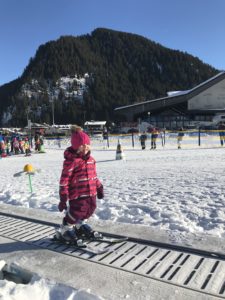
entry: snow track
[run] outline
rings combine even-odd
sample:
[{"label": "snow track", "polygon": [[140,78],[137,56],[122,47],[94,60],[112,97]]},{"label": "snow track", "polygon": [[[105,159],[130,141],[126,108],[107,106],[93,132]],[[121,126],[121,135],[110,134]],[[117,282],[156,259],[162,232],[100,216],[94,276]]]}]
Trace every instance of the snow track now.
[{"label": "snow track", "polygon": [[[110,245],[104,241],[90,242],[91,247],[98,249],[103,249],[110,246],[110,251],[106,253],[98,255],[79,249],[75,249],[71,246],[67,245],[59,245],[50,240],[55,231],[57,224],[13,215],[5,213],[0,213],[0,236],[16,241],[23,242],[38,247],[58,252],[62,254],[71,256],[107,266],[108,267],[115,268],[152,279],[167,283],[221,298],[225,298],[225,254],[194,249],[156,242],[130,238],[126,241],[119,244]],[[104,234],[109,237],[120,237],[112,234]]]}]

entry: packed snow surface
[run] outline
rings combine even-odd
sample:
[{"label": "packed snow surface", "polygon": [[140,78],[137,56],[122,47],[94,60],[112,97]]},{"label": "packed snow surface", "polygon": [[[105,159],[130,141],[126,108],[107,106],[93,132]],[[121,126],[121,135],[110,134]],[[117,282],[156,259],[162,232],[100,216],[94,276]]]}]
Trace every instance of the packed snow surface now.
[{"label": "packed snow surface", "polygon": [[[126,160],[115,160],[115,151],[93,151],[92,155],[96,158],[98,176],[104,185],[105,195],[104,200],[98,200],[98,207],[94,216],[95,219],[108,220],[115,222],[142,224],[153,228],[184,232],[204,232],[218,236],[223,236],[225,225],[225,194],[224,149],[201,149],[197,150],[135,150],[125,151]],[[63,161],[63,150],[51,150],[44,154],[35,154],[30,157],[16,156],[5,158],[0,161],[1,166],[0,179],[0,201],[9,204],[20,206],[44,209],[57,213],[59,182]],[[30,162],[38,171],[32,178],[33,193],[30,193],[28,175],[21,173],[19,177],[13,175],[23,171],[24,165]]]}]

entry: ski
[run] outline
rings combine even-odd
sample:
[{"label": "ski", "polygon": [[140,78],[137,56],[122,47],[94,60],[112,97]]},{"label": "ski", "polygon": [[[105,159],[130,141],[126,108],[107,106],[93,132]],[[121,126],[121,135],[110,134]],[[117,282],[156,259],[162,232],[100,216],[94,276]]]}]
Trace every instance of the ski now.
[{"label": "ski", "polygon": [[109,252],[109,249],[105,248],[106,249],[99,249],[95,247],[93,247],[89,245],[85,242],[83,242],[81,241],[77,246],[76,244],[65,241],[63,238],[60,238],[55,235],[50,239],[55,243],[57,243],[63,245],[67,245],[75,249],[76,250],[81,250],[85,252],[92,253],[90,254],[98,255],[103,254]]},{"label": "ski", "polygon": [[[108,252],[113,251],[110,246],[115,244],[122,243],[128,240],[128,237],[117,237],[119,238],[109,237],[105,236],[100,233],[96,232],[97,235],[94,237],[88,238],[83,235],[77,236],[78,240],[75,242],[71,242],[66,240],[62,237],[60,228],[55,228],[55,233],[52,239],[51,240],[55,242],[73,247],[74,249],[78,249],[87,252],[97,255],[103,254]],[[98,248],[99,245],[95,245],[89,244],[92,242],[97,242],[101,244],[102,243],[106,243],[110,245],[108,246],[107,246],[102,249],[103,248]]]},{"label": "ski", "polygon": [[98,237],[96,238],[89,239],[92,241],[100,241],[105,242],[111,244],[115,244],[124,242],[128,240],[128,237],[115,238],[111,238],[103,236],[99,238]]},{"label": "ski", "polygon": [[84,249],[85,251],[96,255],[99,255],[110,252],[112,250],[109,248],[100,249],[93,247],[89,246],[91,245],[86,245],[86,247],[84,248],[82,248],[82,250]]}]

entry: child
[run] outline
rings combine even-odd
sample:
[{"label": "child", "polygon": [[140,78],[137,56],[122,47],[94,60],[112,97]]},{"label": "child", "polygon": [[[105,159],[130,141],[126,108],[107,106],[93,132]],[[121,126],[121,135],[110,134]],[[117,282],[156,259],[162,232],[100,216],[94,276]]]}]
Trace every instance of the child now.
[{"label": "child", "polygon": [[102,237],[99,233],[92,230],[92,229],[89,225],[84,223],[84,220],[89,218],[94,212],[96,208],[96,194],[99,200],[104,197],[103,186],[97,177],[96,170],[96,161],[90,154],[90,140],[88,135],[82,131],[81,127],[74,125],[71,128],[71,146],[65,150],[63,168],[60,180],[60,191],[59,189],[60,200],[58,207],[60,212],[66,209],[66,214],[63,220],[63,224],[61,226],[61,236],[65,241],[77,244],[80,242],[77,240],[83,237],[86,238]]},{"label": "child", "polygon": [[37,136],[37,138],[35,140],[35,151],[38,152],[40,151],[41,147],[41,142],[39,136]]},{"label": "child", "polygon": [[30,145],[28,139],[29,138],[25,138],[24,147],[25,152],[25,156],[30,156],[31,154]]},{"label": "child", "polygon": [[5,142],[6,146],[6,153],[8,157],[10,154],[11,144],[9,139],[7,138]]},{"label": "child", "polygon": [[6,152],[5,143],[3,139],[1,140],[0,141],[0,155],[1,157],[5,157],[6,156]]},{"label": "child", "polygon": [[24,154],[24,140],[21,138],[19,138],[19,149],[21,154]]},{"label": "child", "polygon": [[18,138],[14,138],[13,142],[13,146],[14,152],[16,155],[19,154],[19,141],[16,139]]}]

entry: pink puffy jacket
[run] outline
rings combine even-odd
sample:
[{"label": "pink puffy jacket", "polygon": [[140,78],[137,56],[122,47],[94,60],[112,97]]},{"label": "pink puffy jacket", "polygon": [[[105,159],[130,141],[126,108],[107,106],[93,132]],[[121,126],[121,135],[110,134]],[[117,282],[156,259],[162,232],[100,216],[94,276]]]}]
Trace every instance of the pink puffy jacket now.
[{"label": "pink puffy jacket", "polygon": [[79,156],[74,149],[70,147],[65,150],[64,155],[65,160],[64,161],[63,168],[60,180],[60,188],[59,193],[60,197],[60,201],[65,202],[69,200],[74,200],[80,198],[96,197],[98,190],[102,188],[102,185],[100,181],[97,177],[96,170],[96,162],[94,158],[90,156],[90,152],[84,156]]}]

